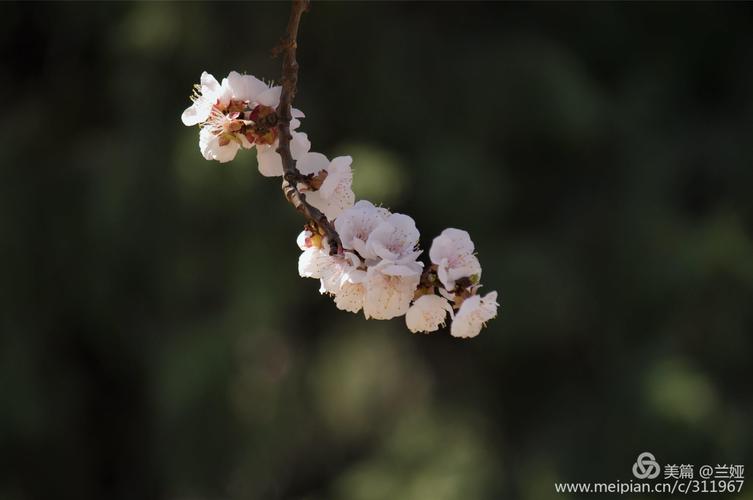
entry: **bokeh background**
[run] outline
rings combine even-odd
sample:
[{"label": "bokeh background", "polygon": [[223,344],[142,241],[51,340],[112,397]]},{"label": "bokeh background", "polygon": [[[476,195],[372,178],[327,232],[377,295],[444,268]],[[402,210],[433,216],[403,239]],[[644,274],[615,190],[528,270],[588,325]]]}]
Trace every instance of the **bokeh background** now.
[{"label": "bokeh background", "polygon": [[[0,3],[0,87],[2,91],[0,194],[0,499],[165,499],[448,500],[565,498],[554,493],[554,481],[627,481],[637,453],[650,450],[664,464],[753,464],[753,147],[753,9],[750,4],[512,3],[315,3],[303,21],[300,38],[300,89],[296,104],[308,114],[303,126],[318,152],[353,155],[356,193],[416,218],[424,249],[445,226],[468,229],[475,240],[487,289],[501,292],[501,315],[474,341],[454,340],[446,330],[429,336],[409,334],[401,320],[379,322],[338,311],[314,281],[297,277],[295,240],[303,221],[284,201],[277,182],[260,176],[248,151],[226,166],[204,161],[198,152],[196,130],[181,126],[180,115],[203,69],[221,77],[232,69],[279,79],[280,61],[269,56],[288,19],[287,3]],[[753,484],[736,498],[753,499]]]}]

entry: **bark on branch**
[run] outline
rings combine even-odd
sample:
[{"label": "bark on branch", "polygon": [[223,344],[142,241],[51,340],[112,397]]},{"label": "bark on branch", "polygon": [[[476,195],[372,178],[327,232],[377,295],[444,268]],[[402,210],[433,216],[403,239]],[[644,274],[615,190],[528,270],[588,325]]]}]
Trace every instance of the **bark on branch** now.
[{"label": "bark on branch", "polygon": [[279,106],[277,110],[279,119],[278,124],[279,145],[276,151],[281,155],[284,174],[282,184],[282,189],[286,198],[307,220],[310,225],[328,239],[331,255],[340,252],[342,248],[340,239],[333,225],[322,212],[308,203],[305,194],[300,192],[297,187],[298,182],[302,177],[297,168],[290,149],[291,134],[290,129],[292,102],[297,91],[298,67],[296,56],[298,30],[302,14],[309,8],[309,0],[293,0],[285,38],[278,51],[283,54],[282,75],[282,89]]}]

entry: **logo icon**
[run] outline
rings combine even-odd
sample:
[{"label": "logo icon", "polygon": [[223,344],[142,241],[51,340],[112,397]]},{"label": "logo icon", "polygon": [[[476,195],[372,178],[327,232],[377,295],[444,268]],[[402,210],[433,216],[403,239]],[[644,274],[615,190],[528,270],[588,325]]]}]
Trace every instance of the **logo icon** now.
[{"label": "logo icon", "polygon": [[660,467],[653,454],[649,452],[643,452],[638,456],[636,461],[631,468],[634,476],[639,479],[654,479],[660,474]]}]

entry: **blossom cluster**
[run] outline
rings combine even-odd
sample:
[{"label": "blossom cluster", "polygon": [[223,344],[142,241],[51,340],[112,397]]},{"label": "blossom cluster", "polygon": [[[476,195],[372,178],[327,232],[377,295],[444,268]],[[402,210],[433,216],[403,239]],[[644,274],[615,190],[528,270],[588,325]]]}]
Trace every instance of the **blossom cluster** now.
[{"label": "blossom cluster", "polygon": [[[300,110],[292,109],[290,152],[299,175],[297,190],[305,195],[305,201],[322,212],[333,225],[340,239],[340,247],[333,249],[326,236],[313,225],[307,225],[296,239],[301,252],[298,264],[299,276],[320,280],[320,293],[331,295],[337,308],[354,313],[362,312],[366,318],[386,320],[404,315],[407,327],[413,332],[433,332],[445,325],[448,315],[451,320],[450,335],[466,338],[478,335],[484,325],[497,314],[497,292],[479,295],[481,267],[469,234],[461,229],[447,228],[432,241],[427,264],[420,260],[419,233],[414,220],[408,215],[396,213],[365,200],[356,201],[352,186],[352,157],[344,156],[330,160],[323,154],[310,151],[311,144],[306,134],[297,130],[304,115]],[[204,158],[224,163],[234,159],[239,150],[255,148],[260,174],[271,177],[283,175],[282,159],[278,153],[278,109],[282,88],[264,83],[253,76],[232,72],[220,82],[204,71],[192,97],[193,104],[181,115],[184,125],[200,125],[199,147]]]}]

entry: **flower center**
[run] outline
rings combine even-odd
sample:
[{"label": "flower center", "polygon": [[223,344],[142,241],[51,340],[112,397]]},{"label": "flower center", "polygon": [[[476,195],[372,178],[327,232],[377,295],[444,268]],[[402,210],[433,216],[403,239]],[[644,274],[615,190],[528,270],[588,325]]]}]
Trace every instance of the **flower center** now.
[{"label": "flower center", "polygon": [[244,122],[240,117],[240,113],[236,111],[228,111],[233,103],[227,106],[221,106],[219,102],[213,106],[209,117],[206,122],[201,125],[207,127],[214,135],[219,137],[220,145],[223,146],[228,144],[232,141],[237,141],[235,134],[241,131],[244,126]]},{"label": "flower center", "polygon": [[248,114],[248,120],[253,123],[246,125],[244,132],[246,137],[250,143],[272,145],[277,138],[278,132],[277,128],[278,117],[275,109],[271,107],[262,105],[257,105]]},{"label": "flower center", "polygon": [[251,144],[271,145],[277,140],[278,134],[277,128],[278,118],[276,110],[270,106],[258,105],[251,108],[249,101],[232,100],[225,105],[218,101],[213,106],[210,116],[202,126],[209,127],[215,136],[220,136],[220,144],[224,145],[234,140],[239,141],[237,134],[243,135]]}]

